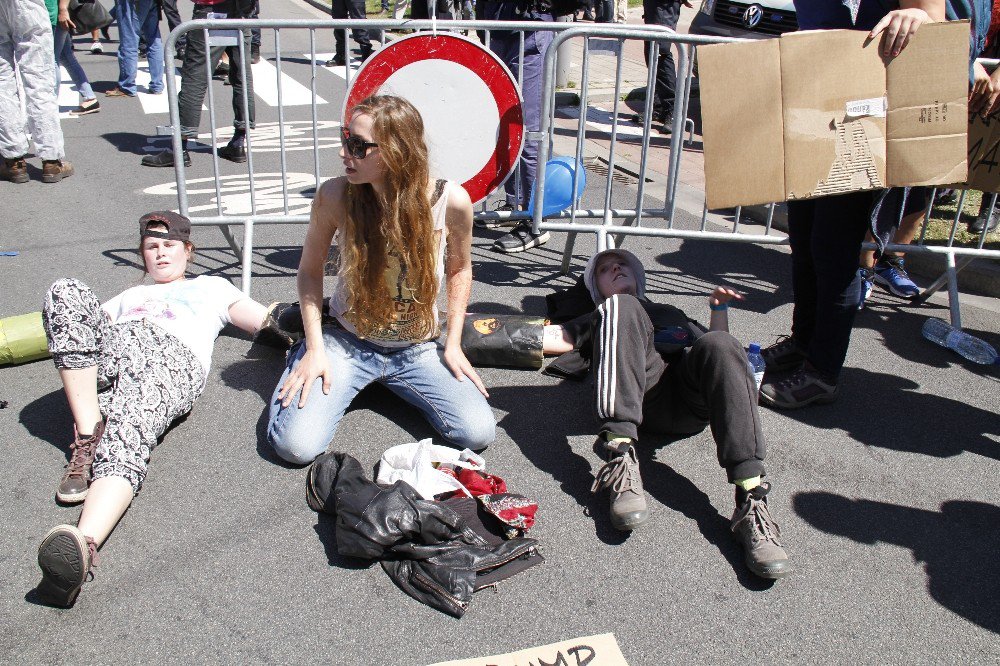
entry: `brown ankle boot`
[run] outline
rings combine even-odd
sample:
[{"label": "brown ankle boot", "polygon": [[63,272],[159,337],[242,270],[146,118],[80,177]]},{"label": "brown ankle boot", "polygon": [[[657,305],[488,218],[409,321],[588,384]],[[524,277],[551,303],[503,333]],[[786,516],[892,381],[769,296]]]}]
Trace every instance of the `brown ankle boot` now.
[{"label": "brown ankle boot", "polygon": [[42,182],[49,183],[55,183],[74,174],[74,170],[72,164],[65,160],[44,160],[43,166]]},{"label": "brown ankle boot", "polygon": [[75,440],[70,446],[71,452],[70,461],[65,465],[66,470],[57,490],[56,499],[62,503],[76,503],[81,502],[86,498],[89,488],[92,466],[97,444],[104,433],[104,423],[100,422],[96,425],[93,435],[82,440],[74,429]]},{"label": "brown ankle boot", "polygon": [[28,182],[29,178],[26,162],[22,156],[18,158],[4,158],[2,164],[0,164],[0,180],[5,180],[18,184]]}]

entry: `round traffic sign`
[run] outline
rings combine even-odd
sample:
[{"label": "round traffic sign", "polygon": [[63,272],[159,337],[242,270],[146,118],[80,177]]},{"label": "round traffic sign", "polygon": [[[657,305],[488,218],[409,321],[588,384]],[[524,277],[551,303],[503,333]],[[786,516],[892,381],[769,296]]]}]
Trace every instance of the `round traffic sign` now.
[{"label": "round traffic sign", "polygon": [[522,101],[516,80],[501,60],[477,42],[452,33],[420,33],[397,39],[375,53],[360,68],[346,97],[342,116],[347,124],[347,111],[372,94],[391,94],[405,98],[419,110],[423,119],[430,158],[432,175],[461,183],[475,204],[482,201],[500,185],[514,169],[524,143]]}]

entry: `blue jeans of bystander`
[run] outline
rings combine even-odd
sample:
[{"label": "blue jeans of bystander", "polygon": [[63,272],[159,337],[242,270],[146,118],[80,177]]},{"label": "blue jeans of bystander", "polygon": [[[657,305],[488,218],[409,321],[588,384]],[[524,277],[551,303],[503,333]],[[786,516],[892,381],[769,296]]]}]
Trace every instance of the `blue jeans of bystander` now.
[{"label": "blue jeans of bystander", "polygon": [[118,88],[133,96],[137,93],[136,76],[138,65],[138,46],[140,34],[147,45],[147,59],[150,77],[148,92],[155,95],[163,91],[164,83],[164,64],[162,43],[159,30],[159,9],[156,0],[116,0],[115,5],[120,37],[118,53],[119,71]]}]

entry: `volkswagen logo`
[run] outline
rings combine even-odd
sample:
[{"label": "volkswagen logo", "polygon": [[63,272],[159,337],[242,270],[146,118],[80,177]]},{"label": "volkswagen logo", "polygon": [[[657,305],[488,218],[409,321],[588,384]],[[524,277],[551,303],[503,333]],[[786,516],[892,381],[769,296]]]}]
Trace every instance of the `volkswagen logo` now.
[{"label": "volkswagen logo", "polygon": [[749,29],[753,29],[759,24],[763,17],[763,8],[758,4],[754,4],[749,6],[743,14],[743,24]]}]

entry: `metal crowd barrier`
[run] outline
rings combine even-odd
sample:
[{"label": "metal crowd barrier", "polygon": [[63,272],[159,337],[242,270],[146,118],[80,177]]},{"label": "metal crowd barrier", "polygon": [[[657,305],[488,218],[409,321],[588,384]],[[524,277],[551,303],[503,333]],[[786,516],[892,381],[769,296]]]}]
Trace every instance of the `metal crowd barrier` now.
[{"label": "metal crowd barrier", "polygon": [[[788,244],[787,236],[771,234],[776,202],[766,206],[763,234],[741,232],[742,208],[735,209],[731,230],[725,231],[708,231],[708,208],[703,203],[700,228],[696,230],[674,228],[679,175],[683,154],[683,132],[687,124],[697,46],[738,40],[679,34],[654,26],[629,26],[625,28],[594,25],[567,30],[556,35],[546,55],[543,90],[543,124],[537,138],[542,141],[539,151],[539,164],[544,164],[551,153],[553,142],[557,53],[564,42],[577,38],[584,39],[584,62],[575,157],[579,161],[583,154],[587,108],[589,40],[596,37],[617,39],[621,45],[628,39],[653,40],[646,90],[641,157],[635,203],[631,209],[610,209],[612,179],[608,177],[604,196],[605,208],[598,210],[580,210],[575,203],[570,210],[557,216],[544,217],[539,196],[531,213],[533,229],[537,231],[563,231],[569,234],[562,262],[563,272],[567,272],[576,234],[584,231],[597,235],[597,251],[619,245],[628,235],[710,240],[762,244]],[[650,113],[658,50],[675,46],[680,54],[676,65],[678,72],[673,123],[670,136],[668,174],[663,208],[646,208],[645,178],[650,152]],[[919,237],[911,244],[888,244],[885,250],[910,254],[943,255],[946,261],[945,272],[920,294],[918,301],[922,302],[947,285],[952,325],[961,328],[961,318],[957,274],[976,258],[1000,259],[1000,251],[984,249],[998,194],[990,195],[990,216],[974,247],[956,246],[955,239],[967,194],[966,190],[960,190],[957,209],[946,245],[927,245],[925,241],[937,191],[935,187],[928,203]],[[614,171],[620,112],[614,103],[611,134],[607,158],[609,173]],[[619,48],[614,99],[620,99],[623,48]],[[535,186],[539,192],[544,189],[545,170],[539,169]],[[664,224],[653,226],[643,225],[643,218],[663,220]],[[997,67],[997,60],[979,60],[989,68]],[[863,249],[875,250],[875,243],[865,242]],[[577,222],[581,218],[598,219],[589,223]]]},{"label": "metal crowd barrier", "polygon": [[[520,60],[523,64],[524,36],[533,31],[551,31],[556,33],[544,59],[541,131],[527,133],[526,140],[540,142],[535,192],[544,191],[544,164],[552,153],[555,135],[555,95],[561,47],[574,39],[582,40],[582,53],[579,112],[574,155],[578,161],[595,156],[592,148],[585,150],[592,38],[618,41],[615,65],[614,100],[621,99],[625,45],[630,39],[651,43],[648,69],[636,195],[631,208],[612,208],[612,192],[621,115],[615,102],[611,111],[611,130],[606,159],[608,175],[600,200],[575,202],[570,209],[555,215],[542,216],[542,197],[536,196],[533,211],[511,213],[486,210],[485,205],[474,214],[477,219],[531,219],[535,231],[569,232],[562,263],[563,272],[568,271],[576,233],[595,233],[598,251],[620,243],[628,235],[776,245],[787,244],[787,237],[773,230],[774,203],[767,210],[763,233],[749,233],[741,225],[743,210],[736,209],[731,228],[710,231],[708,211],[703,205],[700,228],[679,228],[675,223],[679,177],[684,157],[682,139],[691,122],[688,115],[697,45],[735,40],[676,33],[665,27],[604,24],[578,26],[574,23],[365,19],[361,20],[197,20],[180,25],[166,38],[165,53],[173,53],[175,41],[182,33],[193,30],[217,30],[246,30],[252,27],[273,30],[274,60],[278,77],[278,130],[281,155],[282,193],[281,213],[259,212],[256,200],[251,132],[247,136],[250,215],[225,215],[222,209],[218,157],[212,154],[217,204],[216,215],[190,215],[184,165],[176,159],[175,168],[180,210],[198,225],[218,226],[242,262],[243,291],[250,293],[254,228],[257,224],[307,224],[309,215],[290,213],[286,173],[284,108],[281,102],[282,30],[309,30],[313,173],[316,188],[321,184],[318,135],[316,30],[343,30],[346,44],[351,30],[381,31],[383,45],[386,31],[398,29],[428,31],[475,31],[483,35],[487,46],[493,31],[516,31],[520,37]],[[678,57],[674,120],[667,155],[667,180],[661,203],[651,203],[645,177],[651,160],[660,159],[663,151],[650,145],[652,99],[659,49],[675,47]],[[944,255],[948,264],[946,272],[920,295],[924,300],[947,284],[953,325],[961,325],[956,275],[976,257],[1000,258],[1000,251],[984,249],[985,230],[975,247],[957,246],[954,241],[965,197],[963,193],[947,245],[937,246],[924,244],[933,199],[928,207],[919,240],[911,245],[889,245],[887,249],[912,254]],[[174,154],[180,154],[181,144],[176,83],[171,75],[167,80]],[[214,101],[211,84],[207,94],[213,147],[217,142]],[[344,94],[352,83],[351,67],[345,67]],[[244,40],[238,40],[241,67],[246,68]],[[231,226],[243,225],[242,243],[232,234]],[[244,86],[243,107],[246,116],[249,92]],[[523,78],[523,66],[514,73],[519,83]],[[206,75],[211,79],[210,63],[206,62]]]},{"label": "metal crowd barrier", "polygon": [[[317,190],[321,183],[319,156],[317,93],[317,31],[342,31],[345,44],[349,46],[350,31],[360,29],[373,33],[381,30],[381,45],[386,43],[386,32],[391,30],[442,31],[475,31],[483,34],[487,48],[493,31],[516,32],[519,36],[519,68],[515,75],[519,85],[523,78],[523,61],[526,34],[535,31],[559,32],[573,27],[571,23],[437,20],[253,20],[249,19],[229,20],[201,19],[182,23],[167,36],[164,45],[170,125],[158,131],[171,137],[173,153],[180,156],[183,143],[179,118],[178,85],[171,73],[175,70],[168,54],[174,54],[176,42],[182,34],[196,30],[203,30],[207,46],[211,47],[214,41],[209,31],[247,31],[253,28],[273,31],[274,60],[277,76],[278,141],[281,154],[282,200],[281,213],[265,213],[258,210],[257,189],[254,177],[253,133],[248,130],[246,141],[250,204],[250,215],[226,215],[223,211],[219,159],[213,149],[218,142],[210,57],[205,59],[206,76],[209,82],[206,100],[211,130],[213,175],[217,207],[215,215],[193,215],[190,210],[185,167],[180,159],[174,160],[179,211],[191,218],[193,225],[219,227],[234,253],[242,259],[242,290],[249,294],[252,278],[252,256],[255,224],[307,224],[310,216],[290,212],[285,153],[286,134],[281,80],[282,62],[288,58],[282,47],[281,30],[309,30],[310,81],[313,152],[313,176]],[[476,215],[481,218],[528,218],[527,213],[498,213],[485,210],[485,205]],[[247,55],[245,40],[237,39],[242,80],[246,81]],[[244,85],[242,99],[244,117],[248,117],[249,91]],[[352,69],[347,65],[343,87],[345,95],[352,82]],[[231,227],[243,225],[242,243],[233,233]],[[335,120],[340,121],[338,109]]]}]

